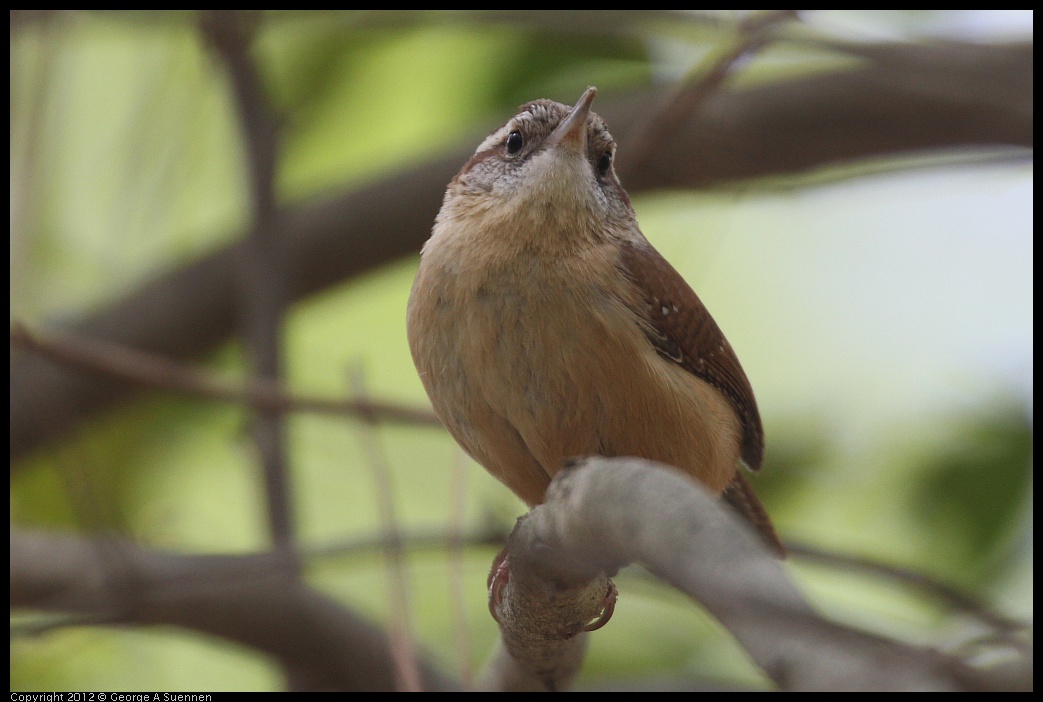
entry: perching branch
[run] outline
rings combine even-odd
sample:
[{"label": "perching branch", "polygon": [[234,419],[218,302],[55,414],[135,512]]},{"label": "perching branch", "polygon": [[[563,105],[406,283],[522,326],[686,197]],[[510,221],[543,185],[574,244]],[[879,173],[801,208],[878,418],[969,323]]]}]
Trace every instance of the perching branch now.
[{"label": "perching branch", "polygon": [[589,458],[554,477],[545,502],[520,520],[509,542],[512,586],[503,591],[504,600],[523,597],[527,608],[542,605],[555,610],[553,617],[530,612],[526,619],[501,622],[511,655],[500,658],[488,684],[496,689],[528,679],[531,686],[547,682],[530,666],[547,646],[561,646],[562,632],[556,621],[582,621],[591,614],[581,598],[573,605],[559,594],[571,596],[589,582],[635,562],[699,602],[727,628],[754,660],[783,690],[966,690],[987,687],[984,676],[958,659],[935,650],[909,645],[848,628],[824,619],[804,599],[775,558],[741,519],[696,483],[673,468],[640,458]]}]

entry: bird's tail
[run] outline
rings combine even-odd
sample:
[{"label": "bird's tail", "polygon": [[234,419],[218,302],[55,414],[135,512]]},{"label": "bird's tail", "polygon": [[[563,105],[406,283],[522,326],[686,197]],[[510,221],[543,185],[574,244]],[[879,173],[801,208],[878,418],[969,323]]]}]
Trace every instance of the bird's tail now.
[{"label": "bird's tail", "polygon": [[786,552],[778,536],[766,511],[754,492],[753,488],[743,474],[741,468],[736,473],[721,495],[723,499],[735,509],[750,523],[754,526],[771,549],[781,557],[785,558]]}]

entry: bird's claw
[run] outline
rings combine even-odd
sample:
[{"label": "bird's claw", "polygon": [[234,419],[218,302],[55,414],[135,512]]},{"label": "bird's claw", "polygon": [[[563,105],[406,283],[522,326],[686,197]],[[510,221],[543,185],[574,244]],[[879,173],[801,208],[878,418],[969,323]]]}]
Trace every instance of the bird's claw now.
[{"label": "bird's claw", "polygon": [[588,632],[594,631],[603,627],[611,619],[617,599],[618,592],[613,582],[609,580],[609,588],[604,598],[602,611],[596,619],[585,626],[583,631]]},{"label": "bird's claw", "polygon": [[[495,559],[487,580],[487,585],[489,592],[489,612],[499,624],[500,620],[498,613],[503,601],[503,590],[509,582],[510,577],[508,553],[505,548]],[[602,628],[612,617],[619,592],[613,582],[608,580],[608,590],[604,598],[602,609],[598,617],[584,627],[582,631],[589,632]]]},{"label": "bird's claw", "polygon": [[487,581],[487,585],[489,592],[489,610],[493,618],[499,623],[500,619],[498,613],[503,600],[503,589],[509,581],[510,576],[508,554],[506,548],[497,555]]}]

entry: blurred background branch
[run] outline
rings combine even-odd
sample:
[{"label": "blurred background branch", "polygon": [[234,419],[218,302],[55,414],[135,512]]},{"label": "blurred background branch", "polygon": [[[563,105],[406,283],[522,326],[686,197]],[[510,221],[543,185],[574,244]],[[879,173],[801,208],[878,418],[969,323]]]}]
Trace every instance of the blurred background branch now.
[{"label": "blurred background branch", "polygon": [[[271,655],[296,676],[295,683],[310,690],[362,691],[395,688],[396,671],[391,647],[382,629],[301,582],[296,562],[283,552],[236,555],[197,555],[148,550],[118,539],[90,541],[56,534],[27,531],[11,531],[11,606],[89,615],[94,623],[154,625],[172,625],[227,639]],[[449,690],[456,686],[425,661],[419,672],[427,690]]]}]

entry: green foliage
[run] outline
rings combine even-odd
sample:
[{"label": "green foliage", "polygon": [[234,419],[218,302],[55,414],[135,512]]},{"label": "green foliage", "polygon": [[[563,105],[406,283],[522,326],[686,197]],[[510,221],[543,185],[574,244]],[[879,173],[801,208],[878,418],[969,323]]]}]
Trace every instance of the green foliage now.
[{"label": "green foliage", "polygon": [[1033,431],[1031,421],[1015,404],[998,411],[962,418],[953,429],[950,440],[925,460],[925,465],[909,493],[909,509],[925,532],[935,535],[936,546],[948,555],[950,564],[960,564],[948,575],[969,586],[982,587],[990,582],[998,553],[1006,550],[1028,507],[1027,497],[1031,492],[1032,473]]}]

